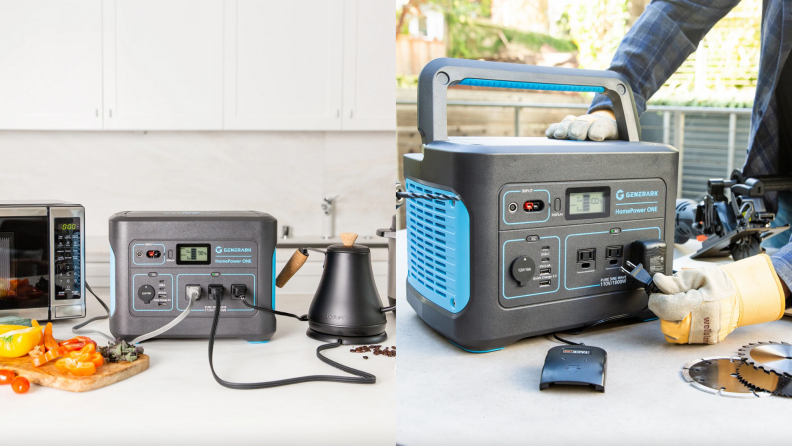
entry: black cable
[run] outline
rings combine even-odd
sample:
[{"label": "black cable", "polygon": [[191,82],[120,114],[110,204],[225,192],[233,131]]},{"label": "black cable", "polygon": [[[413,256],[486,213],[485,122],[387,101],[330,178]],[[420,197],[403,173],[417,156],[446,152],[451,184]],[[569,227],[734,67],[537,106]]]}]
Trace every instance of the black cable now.
[{"label": "black cable", "polygon": [[301,321],[308,321],[308,317],[306,313],[306,315],[299,316],[291,313],[278,311],[267,308],[254,305],[247,302],[245,297],[242,298],[242,303],[248,307],[251,308],[273,314],[278,315],[290,317],[297,319]]},{"label": "black cable", "polygon": [[445,194],[422,194],[407,192],[398,192],[397,190],[396,195],[397,200],[404,198],[416,199],[439,200],[446,200],[457,201],[461,199],[458,196]]},{"label": "black cable", "polygon": [[[222,386],[233,389],[257,389],[270,388],[300,383],[321,381],[328,382],[335,382],[355,384],[372,384],[376,383],[376,376],[344,365],[331,360],[320,353],[327,349],[336,348],[342,345],[342,340],[338,339],[335,343],[324,344],[317,347],[316,354],[321,361],[331,366],[358,377],[350,377],[327,375],[315,375],[292,378],[274,381],[254,383],[234,383],[223,380],[215,373],[213,366],[213,348],[220,314],[221,302],[221,293],[217,293],[214,297],[216,302],[209,342],[208,351],[210,367],[212,373],[216,381]],[[261,309],[262,308],[253,306],[253,308]],[[284,315],[296,316],[287,313]]]}]

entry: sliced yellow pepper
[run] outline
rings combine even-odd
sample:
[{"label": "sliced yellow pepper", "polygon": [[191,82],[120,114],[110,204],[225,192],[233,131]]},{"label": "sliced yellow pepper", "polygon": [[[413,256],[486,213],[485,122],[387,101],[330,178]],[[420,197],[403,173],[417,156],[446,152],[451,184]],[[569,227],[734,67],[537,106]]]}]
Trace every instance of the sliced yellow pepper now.
[{"label": "sliced yellow pepper", "polygon": [[[36,323],[31,327],[9,326],[0,326],[0,357],[6,357],[13,358],[20,357],[30,352],[41,340],[43,335],[42,332],[43,328]],[[16,327],[13,329],[2,331],[4,327]]]}]

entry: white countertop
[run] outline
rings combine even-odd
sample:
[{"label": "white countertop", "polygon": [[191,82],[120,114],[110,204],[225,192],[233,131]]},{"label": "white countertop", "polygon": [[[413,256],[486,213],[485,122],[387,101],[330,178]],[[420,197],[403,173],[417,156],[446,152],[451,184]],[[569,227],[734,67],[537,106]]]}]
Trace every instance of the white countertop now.
[{"label": "white countertop", "polygon": [[[397,442],[404,445],[553,444],[652,444],[732,445],[759,442],[766,444],[788,443],[790,435],[786,428],[792,408],[792,400],[780,397],[737,399],[711,395],[691,387],[682,380],[680,372],[683,365],[700,357],[735,356],[738,348],[750,342],[765,341],[792,341],[792,320],[787,318],[771,323],[740,328],[717,345],[672,345],[665,342],[659,328],[659,321],[643,323],[616,322],[593,328],[571,339],[606,349],[608,355],[606,391],[602,393],[580,387],[555,387],[542,391],[538,390],[541,371],[548,349],[561,344],[545,336],[524,339],[497,352],[473,354],[462,351],[423,323],[405,300],[406,240],[404,231],[398,231],[399,261],[397,299],[400,317],[396,326],[400,336],[397,391]],[[757,433],[753,441],[749,432]]]},{"label": "white countertop", "polygon": [[[350,352],[350,345],[323,351],[326,356],[340,363],[377,375],[377,383],[372,385],[314,382],[262,390],[234,390],[225,388],[216,383],[210,372],[206,340],[153,340],[142,344],[150,358],[150,368],[142,373],[108,387],[85,393],[74,393],[33,385],[28,394],[16,395],[8,387],[1,388],[3,444],[126,445],[156,444],[225,445],[246,445],[253,444],[392,445],[395,431],[395,358],[368,354],[369,360],[362,359],[363,354]],[[321,344],[305,335],[307,323],[279,316],[277,331],[270,343],[251,344],[241,340],[217,340],[213,362],[219,377],[232,382],[259,382],[314,374],[347,375],[316,358],[316,348]],[[312,296],[290,295],[278,299],[278,310],[301,314],[307,311]],[[54,337],[64,339],[72,337],[70,327],[83,320],[54,322]],[[387,330],[389,338],[383,345],[396,345],[395,317],[389,313]],[[88,298],[89,318],[104,312],[92,296]],[[88,326],[109,333],[107,320]],[[109,290],[96,290],[102,298],[107,298]],[[93,336],[102,345],[104,338]]]}]

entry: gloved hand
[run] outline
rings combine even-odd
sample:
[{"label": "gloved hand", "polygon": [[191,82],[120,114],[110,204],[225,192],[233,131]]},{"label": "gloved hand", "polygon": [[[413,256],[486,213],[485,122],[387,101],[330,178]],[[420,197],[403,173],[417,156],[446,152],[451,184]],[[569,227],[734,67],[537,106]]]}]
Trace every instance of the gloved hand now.
[{"label": "gloved hand", "polygon": [[661,330],[664,334],[667,342],[681,344],[715,344],[721,341],[737,327],[778,320],[783,316],[785,309],[785,293],[768,255],[760,254],[720,267],[712,266],[699,269],[683,270],[671,277],[658,273],[653,276],[654,283],[664,294],[651,294],[648,306],[661,320]]},{"label": "gloved hand", "polygon": [[609,110],[600,110],[593,113],[580,116],[569,115],[560,123],[551,124],[546,132],[546,137],[553,139],[562,139],[602,141],[608,139],[619,139],[618,130],[613,112]]}]

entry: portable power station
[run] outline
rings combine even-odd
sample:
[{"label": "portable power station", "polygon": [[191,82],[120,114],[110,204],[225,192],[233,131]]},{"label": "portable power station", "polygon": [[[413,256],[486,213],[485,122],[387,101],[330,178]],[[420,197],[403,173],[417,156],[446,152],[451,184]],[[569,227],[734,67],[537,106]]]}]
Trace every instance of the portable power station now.
[{"label": "portable power station", "polygon": [[277,233],[277,220],[268,214],[252,211],[232,212],[121,212],[110,217],[111,273],[110,329],[114,336],[128,341],[136,337],[156,330],[171,322],[185,310],[190,300],[187,295],[188,286],[200,285],[202,295],[185,319],[157,337],[164,338],[209,338],[215,304],[209,287],[222,286],[221,310],[224,322],[217,327],[217,337],[240,338],[253,342],[268,341],[276,330],[275,315],[247,307],[242,302],[243,297],[257,306],[275,309],[274,259]]},{"label": "portable power station", "polygon": [[[640,127],[630,87],[622,77],[612,72],[557,68],[439,58],[429,63],[419,76],[418,123],[423,142],[422,154],[406,154],[403,159],[407,193],[456,195],[457,200],[407,199],[406,220],[408,244],[407,300],[428,325],[461,348],[474,352],[494,351],[525,337],[577,328],[601,319],[634,313],[649,318],[647,293],[619,270],[624,263],[653,249],[651,243],[641,243],[640,254],[636,242],[652,240],[672,247],[679,153],[668,145],[640,142]],[[612,99],[621,140],[594,142],[522,137],[448,137],[446,116],[447,88],[456,85],[604,93]],[[651,273],[671,273],[671,262],[665,262],[664,251],[644,267]]]}]

